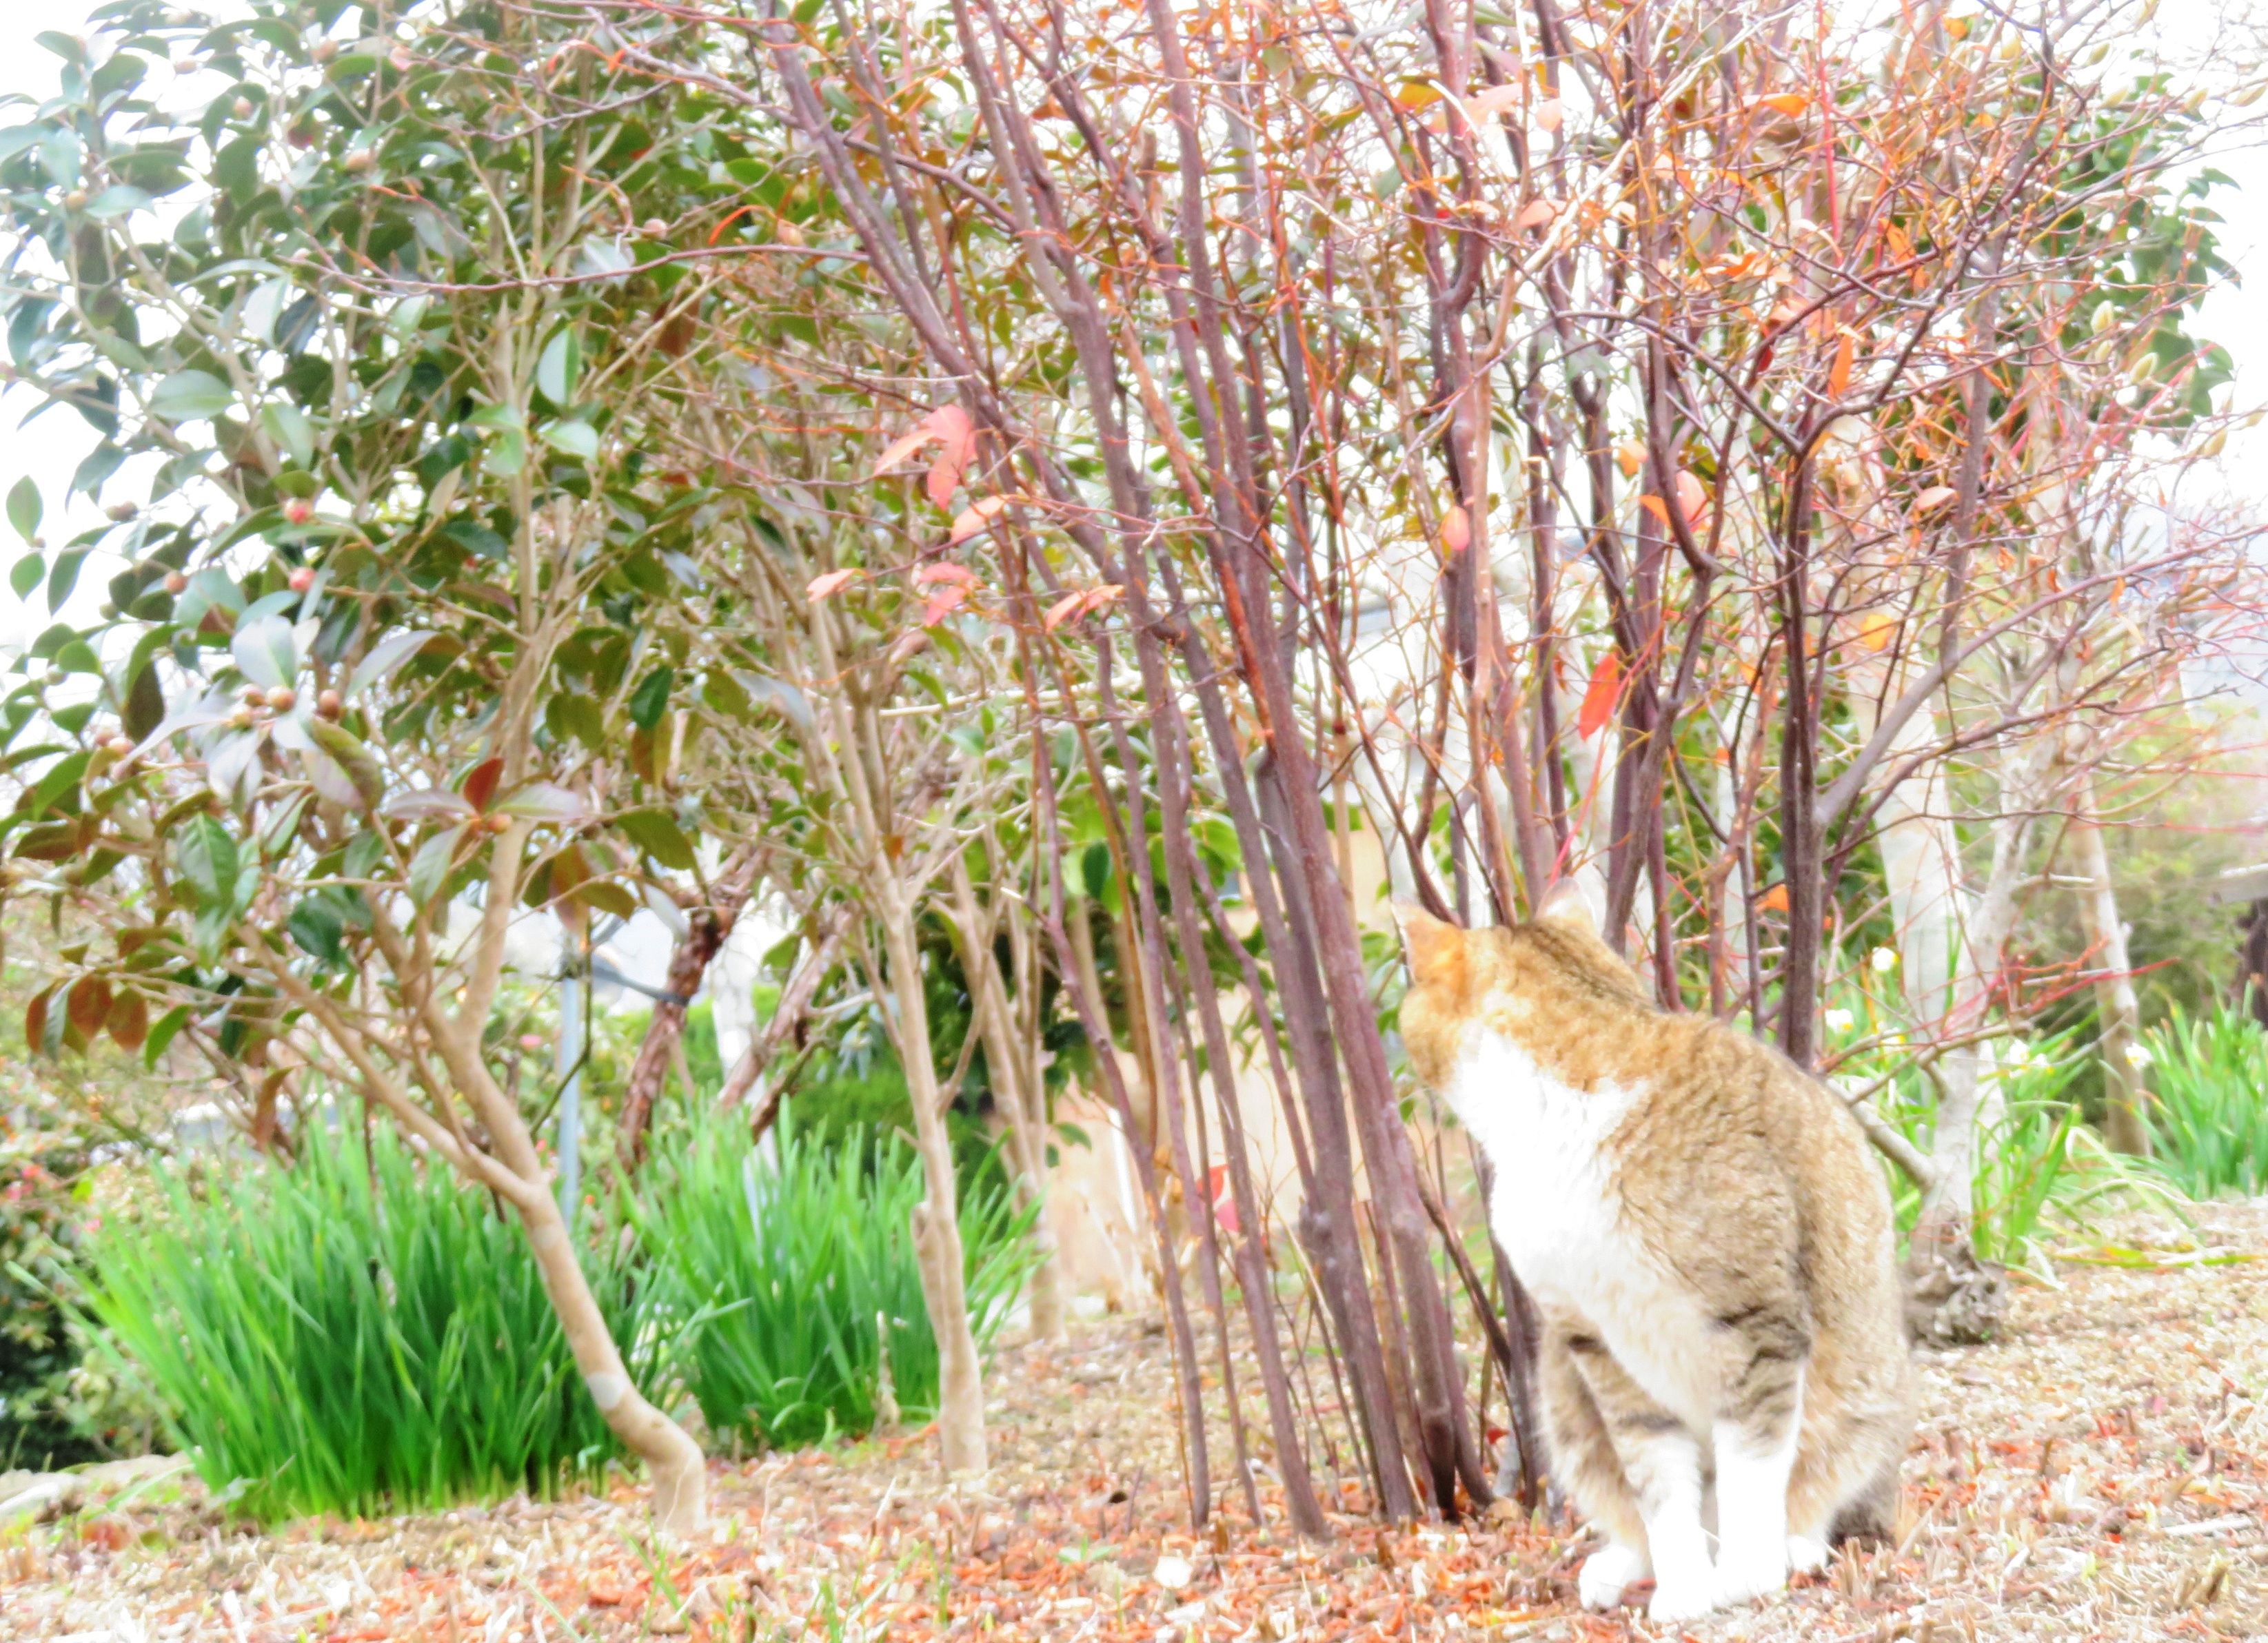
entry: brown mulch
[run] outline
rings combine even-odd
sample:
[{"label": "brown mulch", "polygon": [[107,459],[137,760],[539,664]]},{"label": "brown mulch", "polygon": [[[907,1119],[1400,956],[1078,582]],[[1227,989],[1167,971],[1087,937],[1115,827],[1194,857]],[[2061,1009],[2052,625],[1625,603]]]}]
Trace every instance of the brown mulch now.
[{"label": "brown mulch", "polygon": [[373,1522],[304,1522],[256,1533],[205,1506],[198,1487],[147,1489],[116,1510],[65,1501],[43,1522],[0,1532],[0,1635],[119,1643],[213,1638],[245,1643],[692,1639],[896,1643],[947,1638],[1146,1643],[1411,1639],[2228,1639],[2268,1635],[2268,1485],[2261,1455],[2268,1438],[2268,1207],[2211,1206],[2190,1227],[2132,1221],[2062,1251],[2054,1287],[2023,1285],[1999,1345],[1924,1357],[1925,1407],[1910,1461],[1903,1545],[1853,1557],[1778,1600],[1674,1632],[1650,1627],[1638,1611],[1594,1617],[1572,1610],[1572,1573],[1584,1548],[1566,1523],[1524,1524],[1503,1511],[1482,1523],[1384,1529],[1350,1512],[1329,1544],[1300,1544],[1273,1510],[1256,1531],[1234,1496],[1204,1537],[1189,1532],[1165,1339],[1134,1320],[1083,1325],[1070,1347],[1004,1350],[991,1375],[994,1468],[981,1488],[942,1485],[924,1434],[713,1467],[714,1538],[695,1547],[656,1550],[642,1518],[642,1491]]}]

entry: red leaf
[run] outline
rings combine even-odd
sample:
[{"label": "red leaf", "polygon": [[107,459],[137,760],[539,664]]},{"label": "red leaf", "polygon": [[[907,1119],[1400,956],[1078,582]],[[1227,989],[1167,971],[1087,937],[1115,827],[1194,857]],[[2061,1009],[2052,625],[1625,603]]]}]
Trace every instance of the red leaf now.
[{"label": "red leaf", "polygon": [[1445,554],[1452,557],[1462,552],[1470,544],[1471,533],[1468,515],[1462,506],[1452,506],[1444,515],[1441,526],[1441,538]]},{"label": "red leaf", "polygon": [[807,599],[815,604],[839,591],[855,579],[858,573],[856,569],[842,569],[825,574],[814,579],[807,587]]},{"label": "red leaf", "polygon": [[475,767],[468,777],[460,791],[476,811],[486,811],[504,771],[504,760],[500,758],[491,758]]},{"label": "red leaf", "polygon": [[1681,471],[1675,477],[1675,487],[1680,508],[1690,524],[1698,524],[1706,510],[1708,494],[1706,488],[1698,479],[1689,472]]},{"label": "red leaf", "polygon": [[963,584],[946,584],[931,595],[925,602],[922,618],[923,627],[934,627],[968,598],[969,590]]},{"label": "red leaf", "polygon": [[954,561],[941,561],[921,568],[915,573],[914,579],[917,584],[949,583],[972,587],[977,584],[978,579],[975,572],[966,566]]},{"label": "red leaf", "polygon": [[1043,615],[1043,628],[1051,633],[1077,612],[1086,597],[1085,592],[1076,592],[1064,596],[1050,606]]},{"label": "red leaf", "polygon": [[1599,731],[1612,715],[1619,697],[1623,675],[1618,652],[1609,649],[1601,659],[1591,678],[1579,713],[1578,723],[1579,737],[1587,740]]},{"label": "red leaf", "polygon": [[1241,1231],[1240,1218],[1232,1192],[1227,1182],[1227,1169],[1226,1165],[1213,1165],[1210,1172],[1208,1185],[1215,1222],[1223,1232],[1234,1236]]},{"label": "red leaf", "polygon": [[1550,224],[1557,215],[1557,209],[1550,201],[1540,198],[1531,202],[1521,209],[1515,219],[1514,227],[1521,229],[1539,227]]},{"label": "red leaf", "polygon": [[958,405],[947,405],[932,411],[924,424],[943,447],[927,472],[926,492],[934,505],[946,507],[976,452],[976,432],[968,414]]}]

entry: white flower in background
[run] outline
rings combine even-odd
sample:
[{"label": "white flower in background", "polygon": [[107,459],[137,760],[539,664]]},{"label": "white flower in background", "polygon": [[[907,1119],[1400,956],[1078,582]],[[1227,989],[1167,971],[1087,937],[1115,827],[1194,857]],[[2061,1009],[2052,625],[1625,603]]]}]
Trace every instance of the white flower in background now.
[{"label": "white flower in background", "polygon": [[1850,1031],[1854,1023],[1855,1018],[1852,1010],[1841,1009],[1830,1009],[1824,1012],[1824,1022],[1830,1031],[1839,1033]]},{"label": "white flower in background", "polygon": [[2127,1045],[2124,1053],[2130,1065],[2139,1069],[2147,1067],[2154,1060],[2147,1047],[2139,1042]]},{"label": "white flower in background", "polygon": [[1906,1043],[1905,1035],[1898,1032],[1892,1032],[1884,1036],[1882,1041],[1885,1047],[1893,1048],[1903,1048]]},{"label": "white flower in background", "polygon": [[1886,946],[1878,946],[1873,950],[1869,957],[1869,962],[1874,972],[1879,975],[1886,975],[1897,965],[1899,957],[1895,950]]},{"label": "white flower in background", "polygon": [[2007,1042],[2003,1058],[2007,1067],[2012,1069],[2026,1067],[2031,1064],[2032,1053],[2028,1042],[2021,1038],[2012,1038]]}]

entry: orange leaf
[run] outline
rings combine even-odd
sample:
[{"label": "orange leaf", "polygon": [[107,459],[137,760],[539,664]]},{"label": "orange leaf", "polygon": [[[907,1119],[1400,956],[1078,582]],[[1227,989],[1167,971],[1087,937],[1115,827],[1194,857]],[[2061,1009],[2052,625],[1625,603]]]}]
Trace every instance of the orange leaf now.
[{"label": "orange leaf", "polygon": [[1848,390],[1855,358],[1855,341],[1850,333],[1846,332],[1839,337],[1829,375],[1828,385],[1830,397],[1839,399]]},{"label": "orange leaf", "polygon": [[1462,111],[1469,123],[1478,126],[1495,115],[1517,106],[1524,93],[1522,88],[1514,83],[1489,88],[1464,100],[1462,105]]},{"label": "orange leaf", "polygon": [[855,569],[847,568],[824,574],[814,579],[807,586],[807,600],[815,603],[828,598],[839,591],[855,579],[859,573]]},{"label": "orange leaf", "polygon": [[923,567],[916,572],[913,579],[917,584],[938,583],[955,583],[968,587],[976,586],[979,578],[968,566],[953,561],[941,561]]},{"label": "orange leaf", "polygon": [[1601,659],[1591,678],[1579,712],[1578,725],[1579,737],[1587,740],[1599,732],[1612,715],[1619,697],[1622,682],[1622,667],[1618,653],[1610,649]]},{"label": "orange leaf", "polygon": [[1470,543],[1471,534],[1469,518],[1462,506],[1451,506],[1443,516],[1440,532],[1445,554],[1453,556],[1462,551]]},{"label": "orange leaf", "polygon": [[956,517],[952,524],[949,540],[958,544],[983,530],[990,520],[1006,508],[1008,501],[1007,497],[996,495],[982,499]]},{"label": "orange leaf", "polygon": [[1665,532],[1674,533],[1674,527],[1668,505],[1661,497],[1649,493],[1638,497],[1638,504],[1657,519]]},{"label": "orange leaf", "polygon": [[1618,445],[1616,450],[1616,459],[1621,473],[1626,478],[1635,477],[1643,465],[1645,458],[1644,449],[1637,441],[1630,441]]},{"label": "orange leaf", "polygon": [[1424,109],[1440,100],[1444,94],[1440,88],[1429,81],[1412,79],[1403,83],[1395,92],[1393,100],[1403,108],[1413,112]]},{"label": "orange leaf", "polygon": [[1757,899],[1757,906],[1761,911],[1787,912],[1790,905],[1788,888],[1783,881],[1768,888]]},{"label": "orange leaf", "polygon": [[1537,103],[1533,111],[1533,120],[1546,133],[1556,131],[1562,123],[1563,106],[1558,99],[1547,99]]},{"label": "orange leaf", "polygon": [[1095,588],[1065,596],[1050,607],[1043,615],[1043,627],[1051,632],[1065,621],[1085,615],[1120,598],[1123,590],[1120,584],[1104,584]]},{"label": "orange leaf", "polygon": [[1955,498],[1957,493],[1953,487],[1940,485],[1929,488],[1919,493],[1915,501],[1915,511],[1918,513],[1932,511]]},{"label": "orange leaf", "polygon": [[1557,208],[1548,201],[1540,198],[1531,202],[1521,209],[1515,219],[1515,227],[1522,229],[1538,227],[1550,224],[1557,215]]},{"label": "orange leaf", "polygon": [[1708,495],[1706,488],[1697,478],[1689,472],[1681,471],[1675,477],[1675,487],[1679,506],[1690,524],[1698,524],[1705,512]]},{"label": "orange leaf", "polygon": [[1878,611],[1869,612],[1860,620],[1859,638],[1862,646],[1870,652],[1880,652],[1888,643],[1896,625],[1883,613]]},{"label": "orange leaf", "polygon": [[1766,96],[1759,99],[1758,106],[1768,108],[1790,118],[1799,116],[1809,106],[1810,99],[1807,95],[1797,93],[1781,93]]},{"label": "orange leaf", "polygon": [[929,444],[934,436],[929,426],[929,419],[925,418],[887,446],[875,465],[874,473],[877,476],[899,464],[916,451]]}]

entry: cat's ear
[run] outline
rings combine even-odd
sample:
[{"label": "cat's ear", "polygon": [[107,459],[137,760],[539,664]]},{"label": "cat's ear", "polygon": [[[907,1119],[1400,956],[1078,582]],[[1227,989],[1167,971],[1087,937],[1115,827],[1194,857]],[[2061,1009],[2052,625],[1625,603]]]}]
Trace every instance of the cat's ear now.
[{"label": "cat's ear", "polygon": [[1467,932],[1432,916],[1412,903],[1393,902],[1392,910],[1400,928],[1415,986],[1461,997],[1466,990],[1468,976]]},{"label": "cat's ear", "polygon": [[1589,903],[1574,879],[1564,879],[1549,890],[1536,915],[1537,921],[1554,921],[1594,936],[1600,934],[1598,920]]}]

